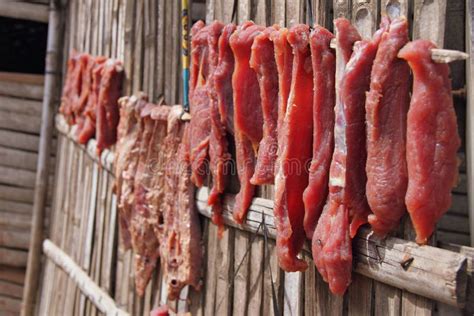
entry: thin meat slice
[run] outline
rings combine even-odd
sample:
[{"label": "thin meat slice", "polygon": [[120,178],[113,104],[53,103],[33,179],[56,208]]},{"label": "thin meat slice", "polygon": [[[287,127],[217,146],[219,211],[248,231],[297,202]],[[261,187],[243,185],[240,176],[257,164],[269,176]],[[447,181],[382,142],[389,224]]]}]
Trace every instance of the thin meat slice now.
[{"label": "thin meat slice", "polygon": [[252,21],[247,21],[240,25],[230,38],[230,45],[234,54],[235,62],[235,66],[232,81],[234,105],[234,128],[236,147],[236,157],[237,169],[240,182],[240,190],[236,197],[233,214],[235,220],[239,223],[243,223],[254,194],[255,186],[249,182],[254,173],[256,158],[256,153],[263,134],[262,130],[263,122],[259,85],[256,73],[250,66],[251,47],[256,36],[264,30],[263,26],[255,25]]},{"label": "thin meat slice", "polygon": [[89,61],[86,72],[87,72],[87,76],[82,80],[87,82],[82,88],[88,90],[87,97],[87,101],[82,115],[81,124],[78,128],[77,141],[81,144],[85,144],[95,135],[96,129],[96,109],[100,86],[101,74],[104,64],[108,58],[101,56],[98,57],[92,57]]},{"label": "thin meat slice", "polygon": [[131,247],[130,225],[132,210],[134,202],[134,179],[139,156],[140,140],[141,131],[140,116],[141,108],[146,104],[146,97],[142,95],[138,97],[134,96],[121,98],[119,101],[120,109],[120,119],[118,127],[118,139],[115,154],[114,170],[115,178],[115,185],[114,190],[117,196],[120,233],[123,244],[126,250]]},{"label": "thin meat slice", "polygon": [[121,62],[116,60],[109,59],[105,62],[101,72],[100,87],[97,104],[96,124],[97,128],[96,132],[97,148],[97,152],[99,156],[103,150],[115,144],[117,135],[117,128],[119,117],[118,100],[121,94],[123,70]]},{"label": "thin meat slice", "polygon": [[404,60],[397,58],[398,51],[408,42],[408,24],[406,18],[399,18],[391,22],[389,31],[383,34],[372,69],[370,89],[366,102],[367,144],[367,160],[366,165],[367,181],[366,190],[367,198],[370,208],[374,214],[369,215],[368,219],[375,233],[383,237],[398,226],[400,220],[406,211],[405,201],[408,179],[406,160],[406,131],[407,113],[409,105],[410,79],[409,65]]},{"label": "thin meat slice", "polygon": [[178,298],[182,288],[186,285],[191,285],[198,291],[201,286],[202,262],[203,249],[201,243],[201,234],[199,217],[194,205],[194,187],[191,181],[191,168],[189,146],[191,136],[189,123],[180,122],[181,107],[174,107],[170,112],[168,120],[168,134],[164,150],[167,167],[165,171],[165,182],[164,223],[165,231],[161,248],[162,255],[161,262],[168,291],[168,298],[174,300]]},{"label": "thin meat slice", "polygon": [[234,67],[234,58],[229,43],[230,37],[237,27],[233,24],[229,24],[224,27],[221,35],[219,39],[217,50],[211,50],[211,54],[218,53],[218,64],[212,76],[212,83],[213,89],[210,89],[211,107],[211,128],[209,152],[210,160],[209,164],[213,179],[213,185],[208,200],[208,204],[213,206],[212,222],[219,226],[219,231],[223,233],[222,204],[220,196],[224,191],[231,173],[231,157],[227,136],[233,133],[233,106],[232,75]]},{"label": "thin meat slice", "polygon": [[398,56],[408,61],[414,77],[412,97],[407,122],[407,147],[408,187],[405,199],[406,205],[416,232],[416,242],[424,245],[435,229],[435,224],[451,205],[451,190],[457,181],[458,171],[458,165],[456,154],[460,144],[455,113],[451,93],[451,83],[449,77],[449,68],[447,64],[438,64],[433,62],[431,58],[431,49],[437,48],[432,42],[424,40],[417,40],[408,44],[399,52]]},{"label": "thin meat slice", "polygon": [[261,34],[255,37],[252,47],[252,51],[250,61],[250,67],[256,72],[260,88],[261,103],[263,118],[263,136],[259,146],[256,164],[254,174],[250,181],[253,185],[274,184],[275,163],[277,156],[277,150],[278,146],[277,141],[278,103],[278,73],[274,55],[274,45],[270,38],[272,33],[279,28],[278,25],[266,28]]},{"label": "thin meat slice", "polygon": [[312,59],[314,89],[313,104],[313,150],[311,164],[309,170],[309,178],[308,185],[304,192],[303,197],[305,208],[304,226],[307,238],[312,239],[315,228],[327,197],[328,191],[329,171],[334,145],[334,115],[335,93],[335,53],[330,47],[330,42],[335,36],[326,29],[318,25],[315,25],[310,35],[310,43]]},{"label": "thin meat slice", "polygon": [[64,83],[61,99],[61,103],[59,111],[65,118],[68,124],[72,124],[71,119],[72,111],[71,104],[72,100],[71,99],[74,92],[74,78],[73,74],[74,74],[77,63],[77,55],[74,51],[68,60],[67,65],[67,71]]},{"label": "thin meat slice", "polygon": [[281,129],[286,112],[288,99],[290,94],[293,63],[293,50],[287,39],[289,30],[286,28],[282,28],[271,33],[271,39],[274,44],[275,61],[276,63],[278,74],[278,83],[279,87],[278,92],[278,111],[277,132]]},{"label": "thin meat slice", "polygon": [[303,226],[304,213],[303,192],[308,183],[308,163],[311,159],[312,143],[312,133],[313,71],[311,65],[311,54],[309,44],[309,26],[300,24],[291,28],[288,35],[288,40],[293,49],[294,57],[292,79],[290,94],[288,101],[288,106],[282,126],[279,131],[280,135],[278,143],[278,149],[277,172],[275,180],[275,200],[274,211],[277,233],[277,253],[280,267],[286,271],[304,271],[307,267],[307,263],[297,257],[305,239],[305,234]]},{"label": "thin meat slice", "polygon": [[156,105],[152,104],[146,104],[141,111],[141,135],[138,163],[134,180],[134,204],[131,217],[131,224],[130,229],[132,240],[132,244],[135,254],[135,284],[136,290],[139,296],[143,296],[146,287],[150,279],[159,256],[159,242],[154,233],[154,227],[148,192],[151,190],[151,184],[154,173],[152,171],[154,154],[152,141],[152,137],[156,129],[157,124],[164,125],[160,129],[166,131],[166,122],[155,121],[151,117],[151,112]]},{"label": "thin meat slice", "polygon": [[79,113],[78,111],[82,89],[83,72],[84,72],[88,62],[89,56],[88,54],[75,54],[71,59],[68,68],[68,77],[69,77],[66,81],[63,93],[62,103],[60,111],[65,117],[67,121],[70,125],[75,124]]},{"label": "thin meat slice", "polygon": [[192,118],[190,126],[192,137],[190,141],[192,172],[192,181],[198,187],[202,187],[207,175],[207,164],[209,141],[211,130],[211,121],[210,116],[211,103],[210,92],[212,88],[211,77],[217,65],[217,54],[210,54],[211,50],[217,51],[218,39],[222,31],[223,23],[216,21],[207,26],[203,26],[203,22],[199,21],[194,25],[192,29],[190,79],[190,111]]},{"label": "thin meat slice", "polygon": [[[335,110],[335,146],[330,168],[329,189],[329,196],[318,223],[313,237],[312,248],[315,265],[325,281],[329,283],[330,290],[335,294],[342,295],[351,282],[352,259],[352,252],[350,239],[354,237],[360,225],[366,223],[370,210],[366,201],[365,192],[366,177],[365,172],[366,155],[365,142],[366,135],[365,128],[365,95],[370,85],[370,73],[380,40],[381,35],[387,28],[385,21],[370,41],[360,41],[355,43],[353,53],[346,66],[339,84]],[[352,27],[344,28],[338,26],[347,24],[336,24],[338,42],[347,35],[343,33],[354,34]],[[341,57],[347,56],[344,45],[341,45]],[[357,36],[353,36],[353,40],[357,41]]]}]

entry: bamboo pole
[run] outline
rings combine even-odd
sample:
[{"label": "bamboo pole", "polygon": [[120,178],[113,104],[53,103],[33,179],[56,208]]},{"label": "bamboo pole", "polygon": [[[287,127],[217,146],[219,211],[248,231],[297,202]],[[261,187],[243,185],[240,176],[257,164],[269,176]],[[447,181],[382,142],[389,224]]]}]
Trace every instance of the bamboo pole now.
[{"label": "bamboo pole", "polygon": [[33,315],[36,295],[38,288],[41,259],[41,245],[43,237],[43,221],[47,195],[50,156],[52,140],[53,119],[55,108],[59,98],[61,59],[63,32],[64,25],[61,20],[61,13],[66,3],[66,0],[51,0],[49,7],[49,18],[47,48],[45,64],[45,81],[43,102],[41,132],[39,147],[39,152],[36,175],[31,237],[30,241],[24,290],[21,311],[22,316]]}]

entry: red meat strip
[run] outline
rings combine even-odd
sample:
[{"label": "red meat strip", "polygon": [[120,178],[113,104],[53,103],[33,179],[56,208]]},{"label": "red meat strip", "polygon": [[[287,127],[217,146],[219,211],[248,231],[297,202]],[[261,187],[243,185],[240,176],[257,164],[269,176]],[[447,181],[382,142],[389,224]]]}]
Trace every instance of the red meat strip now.
[{"label": "red meat strip", "polygon": [[68,67],[68,74],[63,92],[62,104],[60,110],[60,111],[65,117],[67,121],[70,125],[75,124],[79,113],[78,109],[80,108],[80,99],[82,87],[83,74],[87,66],[89,58],[89,54],[75,54],[70,60]]},{"label": "red meat strip", "polygon": [[274,44],[275,61],[276,63],[278,74],[279,91],[278,100],[278,115],[277,130],[280,131],[286,112],[288,99],[291,87],[291,81],[293,65],[293,50],[287,39],[288,35],[288,29],[282,28],[271,34],[271,38]]},{"label": "red meat strip", "polygon": [[370,89],[366,102],[367,142],[367,161],[366,165],[367,181],[366,190],[367,198],[370,208],[374,214],[369,215],[368,220],[376,234],[384,236],[398,226],[400,220],[406,211],[404,199],[406,194],[408,179],[406,160],[406,131],[407,113],[409,105],[410,77],[409,66],[404,60],[397,58],[398,51],[408,42],[408,24],[406,18],[399,18],[391,22],[389,31],[383,34],[372,69]]},{"label": "red meat strip", "polygon": [[97,104],[96,123],[97,128],[96,132],[97,150],[99,157],[103,149],[115,144],[117,135],[117,127],[119,119],[119,111],[117,102],[121,94],[122,79],[123,73],[123,68],[120,61],[113,60],[109,59],[104,65],[101,73],[100,88]]},{"label": "red meat strip", "polygon": [[[313,238],[312,247],[315,264],[324,280],[329,283],[330,290],[335,294],[342,295],[351,282],[352,258],[351,240],[355,235],[360,225],[367,223],[367,217],[370,212],[365,196],[366,175],[365,170],[366,157],[365,142],[365,95],[370,85],[370,73],[380,40],[381,34],[387,29],[384,22],[381,29],[376,32],[372,41],[359,41],[354,46],[354,51],[346,66],[340,82],[335,111],[335,146],[330,168],[329,189],[329,196],[318,223]],[[351,34],[353,43],[359,39],[350,23],[336,23],[338,45],[341,38],[346,38],[347,34]],[[342,59],[349,54],[344,51],[348,46],[340,45]]]},{"label": "red meat strip", "polygon": [[308,187],[304,190],[303,199],[305,207],[304,228],[308,239],[312,239],[317,222],[321,213],[328,194],[329,171],[334,145],[334,115],[335,93],[335,55],[333,51],[330,47],[330,42],[335,36],[324,28],[316,24],[310,35],[310,43],[312,59],[314,89],[313,104],[313,151],[309,174]]},{"label": "red meat strip", "polygon": [[252,21],[247,21],[240,25],[230,38],[230,45],[234,54],[235,62],[235,67],[232,79],[232,85],[234,93],[234,128],[236,147],[236,157],[237,169],[240,182],[240,190],[236,197],[233,214],[235,219],[238,223],[242,223],[245,219],[255,191],[255,186],[249,182],[254,173],[256,158],[256,153],[259,144],[262,138],[262,131],[263,121],[259,85],[256,73],[251,69],[250,64],[251,47],[256,36],[264,30],[263,26],[255,25]]},{"label": "red meat strip", "polygon": [[61,103],[59,111],[65,118],[69,124],[72,124],[71,119],[72,110],[71,107],[71,98],[74,91],[74,85],[73,74],[75,70],[77,63],[77,56],[75,52],[73,52],[71,57],[68,59],[67,68],[67,73],[65,79],[63,90],[61,98]]},{"label": "red meat strip", "polygon": [[263,137],[260,143],[254,173],[250,181],[253,185],[274,184],[275,165],[278,145],[277,140],[278,102],[278,75],[277,66],[275,60],[274,45],[270,38],[272,33],[278,29],[278,25],[274,27],[269,27],[254,39],[250,61],[250,66],[256,72],[260,88],[261,103],[263,118]]},{"label": "red meat strip", "polygon": [[85,144],[95,135],[96,129],[96,108],[100,86],[101,74],[103,67],[103,65],[107,59],[102,56],[91,58],[89,61],[88,67],[86,71],[87,76],[82,80],[87,83],[82,87],[90,92],[87,95],[87,102],[83,112],[83,117],[81,121],[81,124],[78,128],[77,141],[81,144]]},{"label": "red meat strip", "polygon": [[233,133],[233,99],[232,82],[231,80],[234,67],[234,58],[229,43],[230,36],[235,30],[236,26],[233,24],[229,24],[224,27],[221,35],[219,39],[217,50],[211,50],[211,54],[218,53],[218,62],[216,69],[211,77],[212,81],[213,89],[210,89],[211,107],[211,128],[209,152],[210,160],[210,168],[213,178],[213,185],[208,200],[208,204],[213,206],[213,212],[212,221],[220,227],[219,231],[223,233],[222,204],[220,196],[224,191],[231,172],[231,157],[228,146],[227,135]]},{"label": "red meat strip", "polygon": [[436,221],[447,211],[451,203],[451,190],[457,181],[458,169],[456,154],[460,144],[455,113],[451,93],[451,83],[449,77],[449,68],[447,64],[436,64],[431,59],[431,49],[436,48],[434,44],[425,40],[418,40],[408,44],[399,52],[398,56],[408,61],[414,76],[413,90],[407,122],[407,147],[408,187],[405,202],[416,232],[416,241],[421,244],[425,244],[435,228]]},{"label": "red meat strip", "polygon": [[191,168],[189,148],[190,138],[190,125],[179,120],[182,110],[178,107],[171,110],[168,121],[168,133],[164,149],[166,165],[165,176],[164,226],[165,230],[161,248],[161,264],[168,290],[168,298],[172,300],[177,299],[184,285],[191,285],[198,291],[201,286],[202,258],[203,251],[201,243],[201,234],[199,216],[195,209],[194,198],[194,187],[191,181]]},{"label": "red meat strip", "polygon": [[139,155],[141,132],[140,116],[141,108],[146,104],[146,97],[143,96],[139,97],[133,96],[120,99],[120,119],[118,127],[118,139],[115,154],[115,160],[114,164],[115,172],[115,192],[117,196],[120,228],[121,237],[125,248],[127,249],[131,247],[130,225],[132,210],[134,203],[134,181]]},{"label": "red meat strip", "polygon": [[311,65],[311,54],[309,44],[309,26],[300,24],[291,28],[288,35],[288,41],[293,48],[294,58],[291,88],[288,101],[288,107],[280,132],[278,147],[277,173],[275,180],[275,199],[274,212],[277,231],[277,253],[280,267],[286,271],[301,271],[307,269],[307,263],[297,256],[303,245],[305,237],[303,222],[304,215],[303,192],[308,183],[308,163],[311,159],[312,143],[312,131],[313,73]]},{"label": "red meat strip", "polygon": [[[151,118],[151,111],[157,106],[153,104],[146,104],[141,111],[141,135],[138,163],[134,180],[134,206],[132,212],[130,229],[132,240],[132,244],[135,254],[135,285],[138,295],[142,296],[154,270],[159,254],[159,242],[155,235],[152,211],[148,194],[151,189],[152,179],[154,175],[153,170],[154,161],[156,153],[153,142],[159,142],[161,138],[164,138],[166,130],[166,121],[156,121]],[[162,125],[157,128],[156,125]]]},{"label": "red meat strip", "polygon": [[218,40],[223,28],[223,24],[216,21],[206,27],[201,20],[194,25],[192,29],[190,81],[190,111],[192,118],[190,128],[193,136],[190,141],[191,153],[192,174],[191,178],[194,184],[198,187],[202,186],[206,178],[207,164],[209,141],[211,130],[210,106],[211,101],[209,92],[212,88],[211,77],[217,65],[218,59],[217,54],[210,54],[211,51],[217,51]]}]

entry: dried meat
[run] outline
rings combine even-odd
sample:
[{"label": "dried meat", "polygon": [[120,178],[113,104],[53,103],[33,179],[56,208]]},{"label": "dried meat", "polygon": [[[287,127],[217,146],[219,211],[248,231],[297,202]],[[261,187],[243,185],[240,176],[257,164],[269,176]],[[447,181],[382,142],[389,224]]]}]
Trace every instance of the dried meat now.
[{"label": "dried meat", "polygon": [[277,234],[277,253],[280,267],[286,271],[304,271],[308,264],[297,256],[303,245],[305,238],[303,223],[304,215],[303,192],[308,183],[308,163],[311,159],[312,145],[312,132],[313,128],[312,115],[313,91],[313,72],[311,64],[311,54],[309,44],[309,26],[300,24],[291,28],[288,35],[288,41],[292,47],[294,56],[291,86],[286,113],[281,127],[279,131],[277,169],[275,180],[275,200],[274,211]]},{"label": "dried meat", "polygon": [[314,82],[313,111],[313,150],[309,174],[308,185],[303,194],[303,199],[305,207],[304,228],[308,239],[312,239],[317,222],[321,213],[328,194],[329,171],[334,145],[334,115],[335,93],[335,56],[334,52],[330,47],[330,42],[335,36],[324,28],[318,25],[315,25],[310,35],[310,42]]},{"label": "dried meat", "polygon": [[418,40],[407,44],[397,55],[407,61],[413,73],[413,89],[407,121],[407,145],[408,186],[405,200],[416,234],[416,241],[421,244],[425,244],[435,228],[436,221],[448,210],[451,203],[451,190],[457,181],[458,171],[458,165],[456,153],[460,145],[460,139],[458,134],[456,116],[453,105],[449,75],[449,68],[447,64],[437,64],[431,60],[431,49],[437,48],[432,42],[424,40]]},{"label": "dried meat", "polygon": [[406,133],[407,115],[410,99],[410,73],[408,64],[404,60],[397,58],[398,51],[408,42],[408,24],[406,18],[398,18],[391,22],[389,31],[383,34],[371,73],[370,91],[367,95],[366,106],[367,140],[367,157],[366,168],[367,178],[366,193],[368,202],[373,214],[369,215],[368,219],[375,233],[381,236],[385,235],[396,228],[406,211],[405,201],[408,179],[406,160]]},{"label": "dried meat", "polygon": [[232,78],[232,82],[234,106],[234,133],[236,145],[236,156],[237,170],[240,182],[240,190],[236,197],[233,213],[234,218],[238,223],[242,223],[245,219],[255,191],[255,186],[249,182],[254,173],[257,149],[262,137],[263,118],[262,114],[259,84],[255,71],[249,65],[252,45],[255,37],[263,31],[264,27],[257,25],[250,21],[247,21],[240,25],[230,38],[230,43],[235,59],[235,66]]}]

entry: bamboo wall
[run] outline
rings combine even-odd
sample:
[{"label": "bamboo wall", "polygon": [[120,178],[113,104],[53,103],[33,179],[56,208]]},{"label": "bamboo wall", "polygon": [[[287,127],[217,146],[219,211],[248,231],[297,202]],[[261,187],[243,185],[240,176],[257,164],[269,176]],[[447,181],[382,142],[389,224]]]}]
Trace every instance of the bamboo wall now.
[{"label": "bamboo wall", "polygon": [[[305,273],[285,273],[278,268],[274,241],[270,240],[267,247],[263,237],[235,228],[227,228],[222,239],[217,239],[217,228],[202,217],[206,263],[203,289],[199,294],[191,289],[183,292],[179,301],[167,302],[158,271],[141,299],[133,291],[133,254],[120,248],[117,226],[116,201],[112,190],[113,176],[110,172],[110,154],[106,152],[100,167],[92,147],[77,146],[69,137],[67,129],[62,129],[58,137],[57,158],[51,234],[52,241],[67,253],[105,290],[115,299],[118,306],[134,315],[147,315],[152,307],[165,303],[176,311],[189,311],[194,315],[232,314],[239,315],[273,315],[271,278],[275,281],[277,299],[280,312],[287,315],[424,315],[454,313],[453,309],[411,293],[373,280],[358,274],[353,274],[353,283],[343,298],[333,296],[312,265]],[[182,93],[180,71],[180,1],[150,0],[70,0],[68,10],[65,55],[73,49],[118,58],[124,61],[126,76],[125,95],[143,90],[156,102],[162,95],[167,104],[180,103]],[[40,315],[94,315],[98,313],[93,304],[84,297],[65,273],[48,260],[44,270],[39,310]],[[237,4],[236,16],[237,22],[249,19],[268,25],[275,23],[290,25],[299,22],[306,22],[306,1],[262,0],[240,0]],[[462,159],[460,184],[455,190],[452,208],[439,224],[438,239],[445,243],[469,244],[466,162]],[[447,48],[464,50],[464,0],[450,0],[445,13],[430,7],[431,15],[423,16],[420,6],[423,1],[417,1],[410,11],[418,19],[433,19],[438,25],[436,30],[446,23],[437,39]],[[376,21],[386,1],[353,1],[353,6],[332,8],[332,2],[313,0],[316,21],[331,28],[333,16],[343,14],[349,16],[365,5]],[[201,18],[208,22],[214,19],[231,22],[234,0],[208,0],[207,3],[193,1],[191,15],[194,20]],[[452,65],[454,89],[458,91],[455,101],[460,123],[460,134],[464,135],[466,101],[462,91],[465,83],[463,62]],[[259,197],[272,199],[272,187],[266,186],[259,189]],[[424,32],[415,27],[414,34]]]}]

